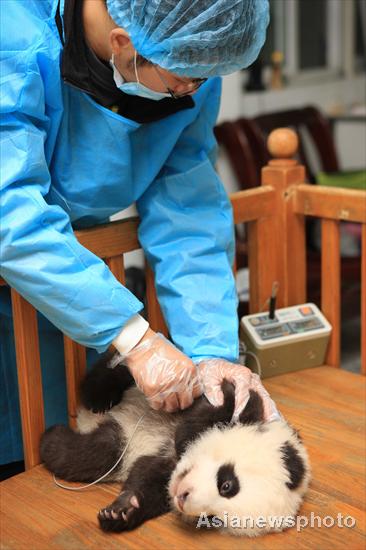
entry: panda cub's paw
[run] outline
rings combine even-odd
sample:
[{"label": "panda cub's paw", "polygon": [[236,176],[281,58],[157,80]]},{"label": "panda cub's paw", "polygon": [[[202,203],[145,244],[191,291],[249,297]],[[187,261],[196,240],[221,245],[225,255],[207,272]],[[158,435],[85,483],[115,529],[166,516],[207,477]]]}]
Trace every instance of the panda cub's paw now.
[{"label": "panda cub's paw", "polygon": [[120,384],[117,371],[116,371],[105,366],[99,366],[99,365],[87,373],[80,386],[80,395],[82,403],[88,410],[91,410],[95,413],[104,413],[120,402],[123,394],[123,389]]},{"label": "panda cub's paw", "polygon": [[122,492],[116,500],[110,505],[99,511],[98,518],[101,528],[105,531],[110,531],[119,532],[125,530],[130,530],[141,524],[144,520],[144,514],[140,507],[140,504],[135,492],[128,490]]}]

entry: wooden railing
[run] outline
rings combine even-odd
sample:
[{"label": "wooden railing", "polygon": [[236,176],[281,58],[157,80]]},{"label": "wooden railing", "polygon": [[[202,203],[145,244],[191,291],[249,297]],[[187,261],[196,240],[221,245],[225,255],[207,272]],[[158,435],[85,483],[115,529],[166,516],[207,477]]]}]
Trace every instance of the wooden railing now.
[{"label": "wooden railing", "polygon": [[366,192],[354,190],[316,187],[302,184],[297,187],[294,199],[294,213],[321,218],[322,241],[321,248],[322,260],[321,309],[330,322],[332,326],[338,328],[333,333],[328,350],[327,361],[329,365],[340,366],[340,332],[341,298],[340,242],[340,221],[348,221],[362,224],[361,241],[362,258],[361,277],[361,371],[366,375]]},{"label": "wooden railing", "polygon": [[[273,282],[279,281],[278,307],[306,302],[306,269],[305,216],[316,216],[322,220],[322,310],[333,327],[326,363],[336,367],[340,365],[340,266],[339,221],[344,219],[362,224],[362,337],[361,354],[362,372],[366,375],[366,192],[341,189],[321,188],[304,184],[304,168],[290,158],[295,154],[297,145],[296,134],[288,130],[277,130],[270,135],[270,151],[275,158],[262,170],[262,186],[231,195],[235,223],[248,223],[249,235],[250,311],[259,311],[270,294]],[[44,416],[36,310],[12,289],[13,315],[25,460],[27,469],[39,463],[39,438],[44,429]],[[118,280],[124,284],[123,254],[139,248],[137,232],[138,218],[115,222],[76,232],[76,236],[83,245],[97,255],[104,259]],[[77,408],[77,388],[86,368],[85,349],[65,336],[65,362],[70,423],[74,424]],[[146,271],[148,315],[151,328],[168,334],[156,296],[152,272],[148,267]]]}]

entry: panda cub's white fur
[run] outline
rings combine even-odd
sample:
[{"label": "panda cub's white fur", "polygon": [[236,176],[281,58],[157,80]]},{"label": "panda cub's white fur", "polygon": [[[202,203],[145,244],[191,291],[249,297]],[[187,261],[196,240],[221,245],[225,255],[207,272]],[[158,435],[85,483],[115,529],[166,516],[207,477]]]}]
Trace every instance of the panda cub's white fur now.
[{"label": "panda cub's white fur", "polygon": [[[266,532],[283,530],[285,524],[273,527],[274,518],[288,518],[296,515],[308,486],[310,475],[308,457],[305,449],[294,432],[285,421],[279,420],[267,424],[262,430],[255,426],[243,426],[239,425],[223,428],[215,427],[205,433],[187,449],[172,475],[169,486],[169,491],[175,505],[174,498],[177,493],[182,492],[185,488],[189,489],[189,497],[185,503],[183,515],[196,519],[201,513],[218,518],[227,525],[223,530],[235,535],[257,536]],[[240,487],[239,493],[231,499],[222,498],[218,493],[215,481],[215,476],[221,464],[234,464]],[[303,478],[297,489],[291,489],[285,484],[290,482],[289,473],[284,464],[282,448],[288,441],[298,453],[306,466]]]},{"label": "panda cub's white fur", "polygon": [[[282,419],[268,423],[256,423],[251,425],[235,424],[208,428],[187,446],[178,461],[168,484],[171,505],[184,519],[195,522],[202,513],[219,518],[228,525],[221,530],[237,535],[255,536],[266,532],[282,530],[285,525],[273,525],[270,521],[257,525],[258,518],[288,517],[296,515],[309,482],[310,472],[308,457],[305,448],[293,428]],[[171,414],[152,410],[144,397],[136,387],[126,390],[122,402],[103,415],[81,410],[78,419],[78,428],[81,433],[90,432],[111,416],[120,426],[126,442],[132,437],[121,466],[113,472],[112,479],[124,481],[136,460],[143,455],[161,455],[175,457],[174,434],[183,413]],[[218,489],[218,479],[220,468],[231,468],[237,484],[237,492],[231,496],[222,496]],[[233,529],[231,520],[235,517],[252,519],[240,527]],[[289,470],[290,458],[295,458],[300,467],[301,473]],[[135,425],[143,415],[141,422],[132,438]]]},{"label": "panda cub's white fur", "polygon": [[[120,481],[125,480],[132,466],[139,457],[145,455],[156,455],[164,447],[164,453],[174,457],[174,448],[173,444],[175,429],[180,417],[180,413],[174,415],[153,410],[143,395],[135,386],[125,391],[122,401],[107,413],[97,414],[83,408],[78,411],[77,426],[80,433],[87,433],[92,431],[110,416],[122,427],[125,441],[129,441],[132,437],[131,443],[128,447],[124,456],[122,467],[114,471],[109,479]],[[139,422],[139,426],[134,434],[135,425]]]}]

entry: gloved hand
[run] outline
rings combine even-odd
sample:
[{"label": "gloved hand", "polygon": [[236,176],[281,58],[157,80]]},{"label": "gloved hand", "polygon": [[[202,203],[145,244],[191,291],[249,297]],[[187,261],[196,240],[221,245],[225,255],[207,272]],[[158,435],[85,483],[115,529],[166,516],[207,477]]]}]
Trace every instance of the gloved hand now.
[{"label": "gloved hand", "polygon": [[203,392],[198,375],[197,368],[191,360],[181,352],[161,334],[148,329],[145,335],[137,345],[122,358],[135,380],[136,384],[146,397],[154,410],[162,409],[168,412],[172,412],[179,409],[184,409],[190,406],[195,398]]},{"label": "gloved hand", "polygon": [[224,398],[221,388],[222,381],[225,379],[235,385],[235,406],[233,419],[237,420],[244,409],[250,397],[249,390],[257,391],[262,398],[264,407],[264,414],[265,420],[270,421],[279,417],[279,414],[273,401],[262,384],[259,376],[243,365],[235,364],[223,359],[210,359],[202,361],[198,365],[198,370],[203,386],[203,391],[209,402],[214,406],[219,406],[223,404]]}]

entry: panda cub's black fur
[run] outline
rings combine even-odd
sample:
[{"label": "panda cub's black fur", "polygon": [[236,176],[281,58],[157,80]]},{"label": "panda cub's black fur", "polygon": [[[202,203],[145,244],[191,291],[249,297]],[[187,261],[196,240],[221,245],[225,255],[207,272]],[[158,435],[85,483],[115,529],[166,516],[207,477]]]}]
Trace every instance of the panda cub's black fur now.
[{"label": "panda cub's black fur", "polygon": [[[91,482],[102,476],[117,462],[128,442],[138,421],[140,422],[122,460],[108,477],[108,481],[123,481],[122,491],[116,500],[97,514],[101,528],[107,531],[120,531],[133,529],[147,520],[173,509],[192,522],[204,511],[208,516],[227,517],[282,515],[289,516],[297,513],[310,478],[307,453],[295,430],[283,420],[265,423],[262,399],[257,392],[251,391],[249,400],[237,423],[230,425],[235,403],[234,386],[227,382],[223,382],[224,404],[214,408],[203,395],[188,409],[171,414],[151,409],[144,396],[136,387],[126,367],[120,364],[113,369],[108,367],[109,357],[104,357],[86,376],[80,390],[83,406],[78,415],[78,431],[58,425],[46,430],[41,441],[41,457],[46,467],[58,477],[70,481]],[[254,536],[274,528],[253,526],[228,531],[235,535],[243,534]]]}]

